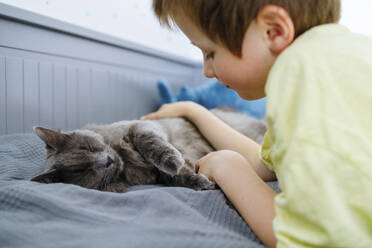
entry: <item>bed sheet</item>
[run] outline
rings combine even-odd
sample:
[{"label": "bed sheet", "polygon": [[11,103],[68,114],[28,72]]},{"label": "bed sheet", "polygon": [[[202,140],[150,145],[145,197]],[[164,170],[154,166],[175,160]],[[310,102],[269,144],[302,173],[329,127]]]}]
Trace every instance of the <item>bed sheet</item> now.
[{"label": "bed sheet", "polygon": [[[44,144],[35,134],[14,134],[0,136],[0,241],[1,247],[94,247],[137,247],[146,248],[183,247],[187,248],[198,247],[228,248],[251,247],[264,247],[259,241],[220,190],[196,191],[187,188],[152,185],[131,187],[127,193],[113,193],[87,189],[77,186],[65,184],[40,184],[28,180],[43,170],[45,158]],[[274,182],[269,184],[278,191],[277,184]]]}]

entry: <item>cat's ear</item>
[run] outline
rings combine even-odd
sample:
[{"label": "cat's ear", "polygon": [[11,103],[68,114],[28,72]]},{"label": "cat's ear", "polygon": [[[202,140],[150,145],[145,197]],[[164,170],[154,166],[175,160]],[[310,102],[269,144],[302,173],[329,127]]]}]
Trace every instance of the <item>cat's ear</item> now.
[{"label": "cat's ear", "polygon": [[63,147],[69,137],[68,135],[63,133],[59,130],[57,131],[50,129],[45,128],[37,126],[33,128],[35,132],[48,146],[50,146],[52,149],[57,150]]},{"label": "cat's ear", "polygon": [[51,169],[51,170],[44,172],[41,174],[31,179],[31,181],[42,183],[55,183],[62,182],[62,179],[59,171],[55,169]]}]

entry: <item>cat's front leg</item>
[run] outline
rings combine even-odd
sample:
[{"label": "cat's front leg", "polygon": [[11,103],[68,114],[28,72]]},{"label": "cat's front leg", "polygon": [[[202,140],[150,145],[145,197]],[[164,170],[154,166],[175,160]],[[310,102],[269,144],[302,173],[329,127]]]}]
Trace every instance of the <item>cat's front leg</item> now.
[{"label": "cat's front leg", "polygon": [[166,178],[167,184],[175,186],[179,186],[191,188],[197,190],[208,190],[215,189],[218,187],[217,186],[214,182],[210,181],[207,177],[202,174],[195,173],[193,170],[186,166],[184,166],[184,167],[180,169],[179,173],[175,176],[171,178]]},{"label": "cat's front leg", "polygon": [[144,160],[154,165],[158,169],[163,172],[171,176],[174,176],[178,174],[180,169],[185,166],[185,162],[180,152],[171,144],[167,141],[167,137],[160,127],[158,127],[152,123],[139,123],[132,126],[129,130],[127,134],[123,137],[123,141],[131,143],[136,150],[140,153]]}]

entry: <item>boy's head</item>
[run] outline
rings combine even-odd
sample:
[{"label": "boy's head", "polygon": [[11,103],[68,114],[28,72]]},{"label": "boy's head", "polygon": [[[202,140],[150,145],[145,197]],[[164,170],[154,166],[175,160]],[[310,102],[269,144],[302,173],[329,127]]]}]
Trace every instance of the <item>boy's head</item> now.
[{"label": "boy's head", "polygon": [[323,24],[339,22],[341,4],[339,0],[225,0],[153,0],[153,9],[160,22],[169,26],[176,25],[186,34],[193,44],[199,47],[204,55],[204,72],[207,77],[216,77],[225,85],[237,91],[241,97],[248,99],[264,97],[264,87],[268,73],[278,54],[291,44],[294,39],[312,27]]}]

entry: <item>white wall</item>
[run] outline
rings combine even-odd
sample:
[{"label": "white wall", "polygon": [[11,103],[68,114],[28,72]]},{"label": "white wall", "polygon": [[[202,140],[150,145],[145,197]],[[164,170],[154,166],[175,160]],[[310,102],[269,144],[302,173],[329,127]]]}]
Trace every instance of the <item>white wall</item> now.
[{"label": "white wall", "polygon": [[[65,21],[121,38],[140,43],[147,46],[172,53],[199,61],[202,59],[201,55],[198,49],[192,46],[185,36],[181,32],[175,33],[169,31],[165,28],[160,27],[151,11],[151,0],[0,0],[1,2],[26,9],[31,11]],[[355,32],[366,34],[372,36],[372,0],[342,0],[343,7],[341,23]]]},{"label": "white wall", "polygon": [[198,49],[192,46],[186,37],[180,32],[169,32],[166,28],[160,27],[151,10],[151,0],[0,0],[0,2],[25,9],[30,11],[51,17],[98,31],[114,36],[139,43],[175,54],[196,60],[200,60],[200,53]]},{"label": "white wall", "polygon": [[368,35],[372,37],[372,0],[342,0],[342,14],[341,23],[347,27],[354,32]]}]

